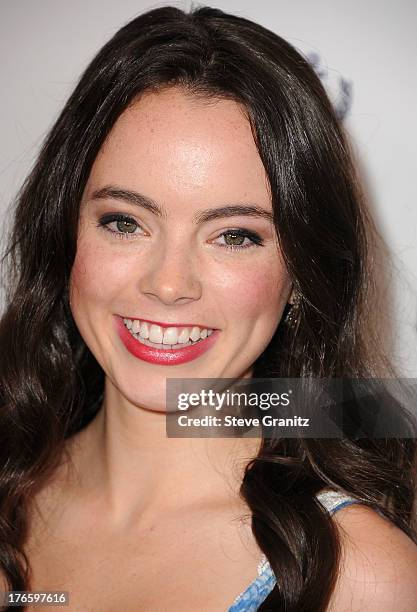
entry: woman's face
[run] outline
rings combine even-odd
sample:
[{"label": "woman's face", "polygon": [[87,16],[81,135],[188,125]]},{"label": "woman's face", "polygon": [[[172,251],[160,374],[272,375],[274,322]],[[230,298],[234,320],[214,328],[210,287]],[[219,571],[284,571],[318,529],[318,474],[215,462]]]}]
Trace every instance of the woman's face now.
[{"label": "woman's face", "polygon": [[229,100],[209,100],[194,97],[178,88],[170,88],[157,93],[147,93],[118,119],[97,157],[88,180],[81,204],[77,251],[70,282],[71,309],[80,333],[106,374],[108,384],[132,404],[151,410],[165,411],[165,378],[237,378],[250,376],[253,363],[268,345],[278,325],[291,289],[291,284],[280,254],[271,217],[272,210],[266,175],[254,142],[249,122],[238,104]]}]

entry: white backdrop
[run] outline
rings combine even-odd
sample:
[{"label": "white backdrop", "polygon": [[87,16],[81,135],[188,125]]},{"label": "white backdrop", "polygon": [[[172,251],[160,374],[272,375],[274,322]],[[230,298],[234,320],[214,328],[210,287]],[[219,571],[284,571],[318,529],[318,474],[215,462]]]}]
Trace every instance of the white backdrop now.
[{"label": "white backdrop", "polygon": [[[385,284],[382,300],[394,304],[391,316],[385,319],[386,328],[394,330],[395,343],[390,355],[405,376],[417,376],[417,118],[416,104],[417,84],[417,2],[413,0],[359,0],[348,2],[344,0],[299,0],[288,1],[212,0],[208,4],[255,20],[276,32],[303,52],[318,52],[334,80],[341,74],[353,84],[353,103],[346,124],[351,135],[374,218],[391,252],[392,263],[384,270]],[[0,218],[7,223],[7,209],[32,164],[41,143],[85,66],[102,45],[120,26],[143,11],[167,4],[189,9],[189,1],[153,3],[143,0],[50,0],[0,0],[0,81],[1,85],[0,142]]]}]

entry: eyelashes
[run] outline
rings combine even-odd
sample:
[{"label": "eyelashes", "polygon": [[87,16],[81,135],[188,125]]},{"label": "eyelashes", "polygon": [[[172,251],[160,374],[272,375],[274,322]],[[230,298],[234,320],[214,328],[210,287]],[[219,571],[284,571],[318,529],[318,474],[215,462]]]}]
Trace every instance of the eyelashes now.
[{"label": "eyelashes", "polygon": [[[123,214],[117,213],[119,214],[112,214],[106,215],[100,218],[97,227],[104,229],[115,235],[115,237],[125,239],[125,238],[129,239],[129,234],[132,234],[135,229],[140,227],[135,220],[128,216]],[[110,226],[114,222],[116,225],[117,229],[111,229]],[[124,225],[125,231],[119,229]]]},{"label": "eyelashes", "polygon": [[[128,240],[133,239],[139,235],[144,235],[141,233],[137,233],[135,229],[141,229],[141,227],[133,218],[120,213],[115,214],[109,214],[100,218],[98,222],[97,227],[109,232],[117,239]],[[224,238],[229,235],[233,241],[237,239],[238,243],[227,244],[221,244],[217,243],[217,246],[233,251],[239,251],[256,246],[263,246],[264,240],[255,232],[241,228],[232,229],[232,228],[221,233],[218,238]],[[251,241],[245,244],[245,240]]]}]

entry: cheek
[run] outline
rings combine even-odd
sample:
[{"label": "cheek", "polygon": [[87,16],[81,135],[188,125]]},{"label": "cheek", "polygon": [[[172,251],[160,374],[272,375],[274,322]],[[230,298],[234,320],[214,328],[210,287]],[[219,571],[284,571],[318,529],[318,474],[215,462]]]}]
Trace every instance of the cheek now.
[{"label": "cheek", "polygon": [[225,271],[217,277],[217,292],[226,311],[228,319],[232,317],[237,321],[247,320],[252,322],[256,319],[266,319],[274,324],[279,317],[286,302],[290,288],[290,284],[287,273],[279,261],[273,261],[268,264],[254,265],[239,266],[239,269]]},{"label": "cheek", "polygon": [[113,297],[119,293],[121,288],[125,282],[124,275],[125,277],[124,268],[115,264],[114,258],[110,257],[108,253],[102,249],[80,244],[78,248],[71,274],[70,285],[70,290],[71,306],[73,310],[86,317],[90,310],[100,306],[111,301]]}]

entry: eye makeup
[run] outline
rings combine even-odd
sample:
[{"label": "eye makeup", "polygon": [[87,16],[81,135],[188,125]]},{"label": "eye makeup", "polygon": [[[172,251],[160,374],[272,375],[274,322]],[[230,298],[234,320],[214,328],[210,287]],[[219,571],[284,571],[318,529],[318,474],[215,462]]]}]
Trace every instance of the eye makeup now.
[{"label": "eye makeup", "polygon": [[[143,235],[143,233],[134,231],[137,229],[142,229],[140,225],[130,216],[122,213],[110,213],[100,217],[97,227],[110,233],[116,238],[121,239],[130,240]],[[238,251],[259,246],[264,246],[264,241],[258,233],[244,228],[230,228],[221,233],[218,237],[226,239],[227,236],[231,236],[232,240],[236,239],[250,242],[245,245],[239,244],[216,243],[221,248],[225,248],[232,251]]]}]

